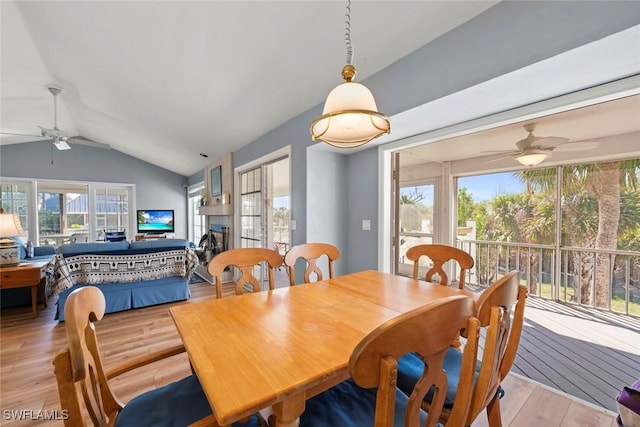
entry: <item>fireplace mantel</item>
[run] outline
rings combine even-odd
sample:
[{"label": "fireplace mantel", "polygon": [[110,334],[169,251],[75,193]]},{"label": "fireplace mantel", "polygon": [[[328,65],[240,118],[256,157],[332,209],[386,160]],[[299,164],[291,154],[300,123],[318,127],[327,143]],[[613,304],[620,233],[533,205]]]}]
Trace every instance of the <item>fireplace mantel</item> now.
[{"label": "fireplace mantel", "polygon": [[233,215],[233,205],[229,204],[219,204],[215,205],[208,205],[199,207],[199,215],[222,215],[229,216]]}]

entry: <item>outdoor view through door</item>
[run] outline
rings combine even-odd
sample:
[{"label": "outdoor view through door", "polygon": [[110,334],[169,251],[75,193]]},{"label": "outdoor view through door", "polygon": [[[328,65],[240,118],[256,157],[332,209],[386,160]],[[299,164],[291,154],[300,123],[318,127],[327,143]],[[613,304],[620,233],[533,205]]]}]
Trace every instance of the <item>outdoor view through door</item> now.
[{"label": "outdoor view through door", "polygon": [[[455,177],[457,189],[454,244],[473,256],[475,263],[467,278],[467,286],[481,290],[514,269],[519,270],[530,295],[632,315],[640,316],[640,158],[623,160]],[[437,242],[438,218],[437,198],[432,197],[437,188],[426,180],[403,183],[400,173],[397,273],[410,275],[411,263],[403,259],[407,249],[418,244]],[[424,268],[430,263],[426,258]]]},{"label": "outdoor view through door", "polygon": [[[284,157],[261,165],[241,173],[240,180],[240,247],[245,248],[261,247],[274,249],[284,255],[290,244],[289,230],[290,206],[290,186],[289,157]],[[266,279],[266,274],[259,275],[254,276]]]},{"label": "outdoor view through door", "polygon": [[410,247],[421,244],[429,244],[434,243],[434,225],[435,183],[425,183],[419,185],[401,186],[399,190],[400,200],[399,198],[398,244],[396,273],[409,276],[412,274],[413,263],[405,257],[406,252]]},{"label": "outdoor view through door", "polygon": [[458,179],[458,225],[467,225],[470,229],[468,236],[458,236],[458,246],[474,255],[476,279],[479,286],[485,286],[515,268],[521,271],[531,295],[606,309],[636,316],[640,315],[640,192],[640,158],[618,161],[526,170],[518,172],[480,175]]}]

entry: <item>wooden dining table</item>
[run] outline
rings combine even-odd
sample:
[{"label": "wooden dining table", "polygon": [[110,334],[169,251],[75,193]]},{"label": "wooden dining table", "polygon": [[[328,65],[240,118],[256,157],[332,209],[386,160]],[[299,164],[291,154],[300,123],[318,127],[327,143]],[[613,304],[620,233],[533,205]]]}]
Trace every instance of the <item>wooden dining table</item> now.
[{"label": "wooden dining table", "polygon": [[472,296],[468,291],[375,271],[363,271],[318,282],[170,307],[171,314],[193,366],[219,424],[224,426],[244,418],[261,409],[272,407],[279,427],[297,426],[307,399],[348,378],[348,361],[355,346],[371,331],[386,321],[403,313],[445,297],[462,294]]}]

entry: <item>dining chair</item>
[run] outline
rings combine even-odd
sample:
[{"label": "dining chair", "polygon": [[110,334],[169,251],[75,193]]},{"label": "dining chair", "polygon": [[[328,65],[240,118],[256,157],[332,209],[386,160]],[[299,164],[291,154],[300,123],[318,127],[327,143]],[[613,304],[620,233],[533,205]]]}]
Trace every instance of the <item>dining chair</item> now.
[{"label": "dining chair", "polygon": [[236,282],[235,287],[235,291],[236,295],[243,295],[245,285],[250,285],[254,293],[261,290],[260,280],[254,276],[254,268],[262,262],[266,262],[268,271],[269,290],[275,289],[274,270],[283,264],[283,257],[275,250],[263,248],[237,248],[222,252],[215,256],[208,264],[208,272],[215,278],[216,292],[217,298],[222,298],[222,291],[223,273],[228,266],[233,265],[237,267],[240,271],[241,275]]},{"label": "dining chair", "polygon": [[[475,314],[481,325],[486,331],[486,335],[482,358],[477,363],[473,396],[466,426],[470,425],[485,408],[490,426],[495,427],[501,426],[501,418],[499,401],[505,392],[500,385],[512,367],[518,348],[523,325],[525,301],[527,294],[526,287],[520,284],[519,271],[512,271],[487,288],[476,300],[477,310]],[[409,353],[399,361],[398,385],[405,393],[409,393],[420,375],[421,367],[418,358]],[[455,379],[462,369],[464,363],[458,350],[450,348],[445,356],[444,367],[450,375],[448,379]],[[457,398],[458,391],[455,382],[449,382],[445,403],[445,407],[440,420],[445,422],[449,414],[448,410]],[[429,410],[430,402],[429,395],[423,403],[423,409]]]},{"label": "dining chair", "polygon": [[443,264],[451,260],[455,260],[458,264],[460,268],[460,276],[458,282],[459,289],[463,289],[465,284],[467,271],[471,269],[474,265],[474,261],[470,254],[458,248],[446,245],[432,244],[415,245],[406,251],[406,257],[413,262],[413,271],[412,275],[414,279],[419,279],[419,261],[422,256],[426,256],[433,262],[433,266],[426,272],[425,280],[431,282],[434,275],[438,275],[440,279],[440,284],[446,286],[449,282],[447,273],[443,270]]},{"label": "dining chair", "polygon": [[[115,395],[109,384],[109,380],[130,371],[184,352],[184,346],[180,345],[146,354],[105,371],[94,323],[102,319],[105,309],[105,297],[97,287],[87,286],[76,290],[69,295],[65,305],[65,326],[68,346],[58,352],[53,361],[54,368],[62,410],[67,416],[63,422],[66,427],[92,425],[96,427],[111,426],[121,427],[134,426],[139,427],[186,426],[196,422],[200,426],[217,426],[211,408],[195,373],[180,380],[140,394],[125,404]],[[232,424],[237,427],[256,427],[261,419],[257,412],[242,423]]]},{"label": "dining chair", "polygon": [[334,261],[340,258],[340,252],[338,248],[330,244],[324,243],[306,243],[291,247],[285,255],[284,262],[287,267],[291,287],[295,285],[295,265],[298,259],[303,258],[307,265],[304,274],[304,283],[310,283],[312,280],[312,274],[314,274],[317,281],[323,280],[323,273],[317,263],[320,258],[326,256],[328,260],[328,268],[329,278],[334,278]]},{"label": "dining chair", "polygon": [[[300,418],[300,425],[306,427],[415,426],[422,425],[435,426],[444,403],[448,372],[443,369],[443,360],[453,336],[464,328],[468,333],[468,345],[462,355],[463,363],[459,381],[458,393],[447,427],[459,427],[464,425],[470,407],[479,333],[479,322],[474,316],[475,309],[473,299],[459,295],[442,299],[402,314],[387,321],[365,336],[353,350],[348,365],[351,378],[307,400],[305,409]],[[424,369],[411,394],[407,395],[396,387],[398,358],[409,352],[413,352],[419,356]],[[422,400],[433,386],[434,402],[428,415],[421,407]]]}]

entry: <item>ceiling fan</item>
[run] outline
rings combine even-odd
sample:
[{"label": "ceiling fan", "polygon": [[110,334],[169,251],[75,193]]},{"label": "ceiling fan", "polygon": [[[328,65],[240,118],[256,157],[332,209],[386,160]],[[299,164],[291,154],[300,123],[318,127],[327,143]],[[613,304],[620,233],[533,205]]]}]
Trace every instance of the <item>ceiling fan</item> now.
[{"label": "ceiling fan", "polygon": [[[534,136],[535,123],[525,124],[524,128],[528,133],[527,137],[516,142],[517,150],[509,151],[509,155],[487,161],[486,163],[496,162],[508,158],[513,157],[521,164],[527,166],[533,166],[537,165],[551,156],[551,152],[555,150],[562,151],[575,151],[586,150],[596,148],[600,143],[596,141],[579,141],[571,142],[569,138],[552,136],[548,137]],[[484,151],[484,153],[503,153],[506,151]]]},{"label": "ceiling fan", "polygon": [[47,89],[53,95],[54,119],[54,124],[53,128],[47,128],[40,126],[41,134],[39,135],[3,132],[0,134],[9,135],[44,137],[51,140],[53,145],[59,150],[68,150],[72,148],[68,143],[90,146],[98,148],[107,149],[111,148],[108,144],[97,142],[81,136],[70,136],[66,133],[60,130],[57,125],[57,97],[63,90],[55,86],[48,86]]}]

